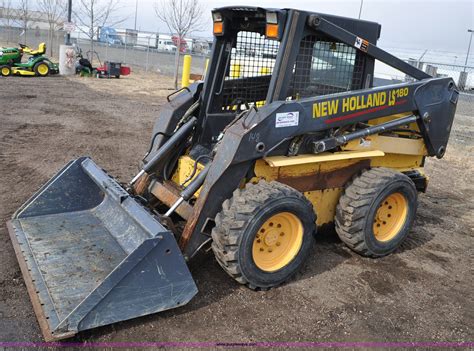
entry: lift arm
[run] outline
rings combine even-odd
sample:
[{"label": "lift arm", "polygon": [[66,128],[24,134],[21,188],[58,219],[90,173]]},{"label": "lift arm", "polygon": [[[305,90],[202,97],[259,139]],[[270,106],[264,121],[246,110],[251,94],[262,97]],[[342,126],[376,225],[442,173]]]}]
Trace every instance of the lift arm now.
[{"label": "lift arm", "polygon": [[385,51],[375,45],[370,43],[367,41],[325,19],[318,15],[311,15],[308,19],[308,25],[313,28],[326,34],[363,52],[369,56],[382,62],[414,78],[420,80],[430,78],[432,77],[424,72]]}]

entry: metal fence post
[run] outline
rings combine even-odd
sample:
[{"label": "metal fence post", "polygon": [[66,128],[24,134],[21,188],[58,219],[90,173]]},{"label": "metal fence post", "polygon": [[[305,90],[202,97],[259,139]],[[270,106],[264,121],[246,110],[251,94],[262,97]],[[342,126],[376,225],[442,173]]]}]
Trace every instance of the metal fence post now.
[{"label": "metal fence post", "polygon": [[148,72],[149,59],[150,43],[150,37],[149,35],[148,40],[147,52],[146,59],[146,72]]},{"label": "metal fence post", "polygon": [[108,61],[108,48],[109,46],[108,33],[106,33],[106,39],[105,54],[105,61]]},{"label": "metal fence post", "polygon": [[125,40],[124,45],[123,61],[124,62],[126,61],[126,57],[127,45],[127,40]]}]

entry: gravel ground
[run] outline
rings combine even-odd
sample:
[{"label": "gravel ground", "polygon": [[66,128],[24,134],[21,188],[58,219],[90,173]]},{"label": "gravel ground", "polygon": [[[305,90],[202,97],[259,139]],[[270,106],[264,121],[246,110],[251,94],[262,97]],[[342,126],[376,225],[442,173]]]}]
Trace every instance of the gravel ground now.
[{"label": "gravel ground", "polygon": [[[474,190],[472,186],[473,172],[474,99],[462,96],[451,140],[444,160],[428,159],[426,166],[431,181],[427,193],[420,195],[417,219],[409,237],[399,250],[387,257],[375,260],[361,257],[347,249],[332,232],[318,234],[317,244],[309,262],[298,276],[283,286],[266,292],[255,292],[237,284],[222,271],[211,254],[203,254],[189,264],[200,292],[189,304],[181,308],[81,333],[72,340],[79,341],[413,341],[472,341],[474,320],[472,287],[473,275]],[[169,82],[157,76],[143,89],[146,79],[137,75],[136,82],[128,81],[133,75],[122,80],[94,80],[55,78],[39,79],[10,78],[0,81],[0,104],[2,108],[0,131],[0,218],[3,224],[23,202],[69,160],[82,155],[89,155],[102,167],[122,181],[128,181],[136,171],[138,162],[146,150],[154,119],[164,98]],[[41,341],[42,337],[4,224],[0,225],[0,341]],[[121,86],[129,87],[119,92]]]}]

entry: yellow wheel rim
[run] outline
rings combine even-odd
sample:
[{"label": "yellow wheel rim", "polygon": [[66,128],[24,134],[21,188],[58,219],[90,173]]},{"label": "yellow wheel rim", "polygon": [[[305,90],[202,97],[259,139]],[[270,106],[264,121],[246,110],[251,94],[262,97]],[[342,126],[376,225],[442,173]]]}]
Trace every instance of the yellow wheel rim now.
[{"label": "yellow wheel rim", "polygon": [[288,265],[297,255],[301,247],[303,240],[303,225],[299,218],[294,214],[287,212],[281,212],[269,218],[260,228],[256,234],[253,244],[252,250],[252,254],[254,262],[259,269],[268,272],[274,272]]},{"label": "yellow wheel rim", "polygon": [[374,219],[373,230],[375,237],[378,241],[384,242],[394,239],[400,231],[405,223],[408,211],[408,203],[404,195],[400,193],[393,193],[384,199],[381,203],[377,211]]},{"label": "yellow wheel rim", "polygon": [[49,71],[49,67],[45,64],[40,64],[37,69],[38,73],[41,75],[47,75]]},{"label": "yellow wheel rim", "polygon": [[9,68],[5,67],[3,67],[1,72],[3,76],[5,76],[9,75],[10,71]]}]

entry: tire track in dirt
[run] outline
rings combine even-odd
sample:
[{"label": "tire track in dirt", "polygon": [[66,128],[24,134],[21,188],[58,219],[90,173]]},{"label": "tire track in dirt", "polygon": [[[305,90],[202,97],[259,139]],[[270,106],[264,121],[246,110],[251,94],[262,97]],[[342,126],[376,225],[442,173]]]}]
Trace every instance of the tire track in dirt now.
[{"label": "tire track in dirt", "polygon": [[[377,260],[361,257],[349,250],[335,236],[319,234],[314,252],[303,270],[288,284],[267,292],[253,292],[234,283],[218,266],[211,255],[202,255],[189,265],[200,291],[199,295],[184,307],[83,333],[76,337],[76,341],[175,341],[179,340],[194,341],[218,340],[239,341],[271,340],[282,341],[314,340],[345,341],[363,340],[378,341],[465,341],[473,339],[474,316],[470,307],[474,304],[472,297],[473,222],[472,158],[464,145],[453,140],[444,159],[427,161],[427,173],[431,178],[427,193],[419,196],[418,218],[406,242],[394,254]],[[121,181],[129,180],[146,150],[159,102],[151,97],[136,97],[120,91],[120,95],[90,90],[86,84],[60,77],[48,79],[8,79],[8,87],[0,85],[0,103],[5,111],[0,117],[0,218],[4,221],[53,174],[72,158],[89,155],[102,167]],[[40,341],[41,337],[4,224],[0,228],[0,341]],[[453,131],[465,132],[464,127],[472,125],[471,119],[462,117],[456,120]],[[19,108],[17,96],[10,91],[20,92],[25,103]],[[86,82],[100,86],[107,83],[99,81]],[[119,82],[113,82],[115,91],[120,89]],[[471,139],[466,139],[468,148],[472,147]]]}]

